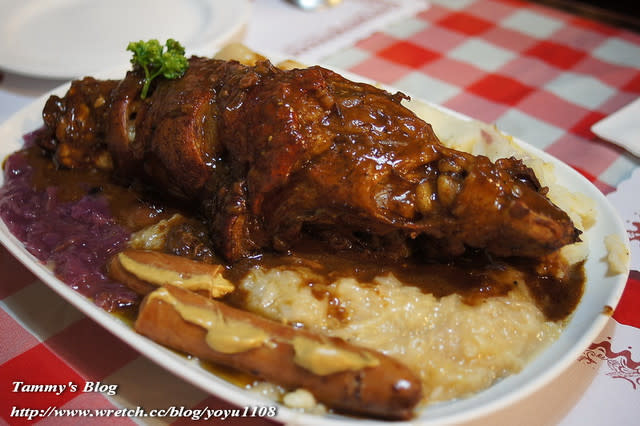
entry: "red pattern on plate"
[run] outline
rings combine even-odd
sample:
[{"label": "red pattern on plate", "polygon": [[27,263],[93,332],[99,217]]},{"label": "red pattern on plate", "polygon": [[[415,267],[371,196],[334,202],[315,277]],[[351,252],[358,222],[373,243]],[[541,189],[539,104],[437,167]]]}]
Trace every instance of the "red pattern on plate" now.
[{"label": "red pattern on plate", "polygon": [[618,352],[612,351],[612,346],[610,341],[606,340],[601,342],[592,344],[578,359],[578,361],[588,365],[597,365],[602,361],[606,362],[609,371],[605,374],[614,379],[621,379],[630,383],[634,390],[640,390],[640,362],[633,361],[631,350],[625,350]]},{"label": "red pattern on plate", "polygon": [[632,221],[634,222],[630,222],[630,228],[626,229],[629,235],[629,239],[633,241],[640,241],[640,221]]}]

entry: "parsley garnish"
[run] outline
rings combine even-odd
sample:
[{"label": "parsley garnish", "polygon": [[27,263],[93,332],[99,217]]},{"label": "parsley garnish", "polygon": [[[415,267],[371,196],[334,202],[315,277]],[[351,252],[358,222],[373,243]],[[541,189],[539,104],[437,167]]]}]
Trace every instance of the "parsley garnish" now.
[{"label": "parsley garnish", "polygon": [[184,55],[185,51],[184,47],[178,42],[172,39],[168,39],[164,47],[155,38],[148,41],[129,42],[127,50],[133,52],[133,56],[131,60],[132,65],[140,67],[143,70],[145,75],[144,84],[140,95],[142,99],[145,99],[148,93],[150,85],[153,79],[161,75],[168,79],[174,79],[179,78],[184,74],[188,67],[188,60]]}]

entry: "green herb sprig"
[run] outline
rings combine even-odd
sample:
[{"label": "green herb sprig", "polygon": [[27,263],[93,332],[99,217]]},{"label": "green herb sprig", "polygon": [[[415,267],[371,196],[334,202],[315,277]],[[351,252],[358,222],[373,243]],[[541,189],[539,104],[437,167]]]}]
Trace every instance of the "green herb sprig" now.
[{"label": "green herb sprig", "polygon": [[151,82],[157,77],[161,75],[168,79],[176,79],[181,77],[186,71],[189,64],[187,59],[184,55],[185,51],[184,47],[178,42],[172,39],[167,40],[163,47],[157,39],[152,39],[148,41],[129,42],[127,50],[133,52],[133,56],[131,60],[132,65],[140,67],[143,70],[145,75],[144,84],[140,95],[143,100],[147,97]]}]

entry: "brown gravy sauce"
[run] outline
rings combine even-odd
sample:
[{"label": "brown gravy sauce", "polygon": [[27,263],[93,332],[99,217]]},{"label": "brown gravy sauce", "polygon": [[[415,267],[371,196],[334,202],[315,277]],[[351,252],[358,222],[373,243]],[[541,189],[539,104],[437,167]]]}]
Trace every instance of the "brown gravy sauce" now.
[{"label": "brown gravy sauce", "polygon": [[[331,292],[328,285],[339,278],[352,277],[367,285],[375,285],[375,277],[392,274],[406,285],[416,286],[426,293],[441,297],[456,293],[460,295],[465,303],[474,304],[481,303],[485,298],[503,296],[517,286],[526,285],[539,307],[550,320],[563,320],[571,314],[579,302],[583,292],[585,279],[584,265],[582,263],[566,268],[554,255],[544,259],[494,259],[479,251],[445,263],[431,263],[410,259],[400,263],[385,263],[352,253],[328,253],[310,240],[288,254],[267,253],[251,258],[247,258],[227,267],[225,277],[236,284],[254,267],[278,268],[304,267],[311,272],[310,278],[303,284],[312,288],[314,296],[320,299],[328,298],[331,315],[339,319],[345,316],[339,301]],[[188,216],[194,216],[193,212],[176,207],[160,199],[143,186],[122,186],[108,173],[95,170],[76,170],[60,169],[36,146],[24,151],[35,171],[33,185],[35,191],[56,187],[56,195],[60,200],[75,201],[88,194],[103,194],[109,202],[111,212],[119,224],[134,232],[178,212]],[[236,291],[225,300],[236,306],[242,306],[244,298],[241,291]],[[557,278],[559,270],[563,270],[563,278]]]},{"label": "brown gravy sauce", "polygon": [[109,172],[93,169],[69,169],[57,167],[50,157],[44,154],[40,148],[35,146],[22,151],[27,158],[29,164],[34,170],[32,183],[34,191],[43,191],[54,187],[57,200],[61,202],[72,202],[77,201],[89,194],[102,195],[108,200],[111,212],[118,224],[133,232],[155,223],[160,220],[170,217],[175,211],[168,203],[155,200],[153,194],[146,188],[119,185]]},{"label": "brown gravy sauce", "polygon": [[[329,285],[341,278],[354,278],[362,284],[375,286],[375,278],[392,274],[404,284],[414,286],[439,298],[458,293],[466,304],[475,305],[490,297],[504,296],[516,286],[527,285],[530,293],[547,318],[554,321],[568,317],[579,303],[584,288],[585,276],[583,262],[564,269],[564,278],[560,279],[554,276],[562,265],[555,265],[555,259],[547,259],[543,264],[553,272],[545,274],[538,273],[544,262],[539,259],[491,259],[482,252],[476,252],[447,263],[427,263],[414,260],[386,264],[343,254],[328,253],[319,248],[315,249],[311,246],[285,255],[269,253],[243,260],[228,268],[226,278],[237,284],[251,268],[259,267],[284,269],[302,267],[310,271],[309,278],[302,284],[311,287],[313,295],[320,300],[328,298],[331,316],[342,319],[344,315],[337,297],[332,294]],[[241,294],[236,293],[230,299],[230,303],[242,305]]]}]

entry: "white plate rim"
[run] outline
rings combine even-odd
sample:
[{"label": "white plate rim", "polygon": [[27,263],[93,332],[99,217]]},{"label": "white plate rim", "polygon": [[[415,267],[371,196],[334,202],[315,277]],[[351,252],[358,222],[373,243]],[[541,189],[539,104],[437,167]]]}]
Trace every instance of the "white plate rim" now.
[{"label": "white plate rim", "polygon": [[[541,353],[521,371],[466,399],[437,404],[419,410],[417,417],[407,422],[393,422],[400,425],[435,425],[465,422],[484,416],[520,401],[546,385],[568,368],[598,335],[610,317],[604,313],[605,306],[616,307],[626,284],[628,272],[610,277],[606,277],[606,265],[602,260],[606,250],[602,241],[596,243],[595,238],[617,233],[629,251],[629,240],[623,223],[615,209],[598,189],[577,171],[544,151],[516,139],[516,143],[527,152],[553,165],[560,183],[576,185],[571,188],[586,193],[596,202],[599,219],[587,233],[591,252],[586,267],[588,276],[584,296],[559,339]],[[48,286],[83,313],[158,365],[207,392],[239,406],[273,405],[273,402],[249,391],[241,389],[181,356],[137,334],[125,322],[106,312],[53,276],[51,272],[24,248],[21,242],[10,233],[5,223],[0,220],[0,241],[11,254]],[[21,147],[23,135],[37,128],[41,123],[41,111],[45,101],[52,94],[63,95],[70,86],[66,83],[38,98],[0,125],[0,159]],[[349,423],[361,425],[373,425],[387,423],[373,419],[354,419],[337,415],[319,416],[307,414],[278,405],[278,413],[274,420],[290,424],[309,424],[333,426]],[[465,115],[425,101],[420,101],[462,120],[472,120]],[[124,75],[123,68],[118,68],[108,72],[97,74],[97,78],[117,78]],[[366,78],[336,69],[348,78],[368,82]],[[594,294],[587,305],[584,298]],[[605,282],[598,288],[595,279]],[[5,178],[0,174],[0,187]]]},{"label": "white plate rim", "polygon": [[[90,53],[77,52],[77,56],[73,54],[76,59],[72,64],[65,62],[52,62],[43,67],[42,63],[12,48],[11,38],[10,34],[3,34],[3,27],[7,32],[11,25],[12,11],[20,12],[22,8],[32,7],[32,2],[37,4],[38,0],[26,0],[18,2],[11,0],[0,0],[0,10],[4,10],[0,17],[0,34],[6,40],[0,40],[0,69],[10,72],[30,77],[64,80],[89,75],[97,71],[91,64],[91,58],[103,57],[106,52]],[[244,27],[248,22],[251,10],[251,0],[191,0],[211,8],[212,13],[205,18],[209,20],[206,26],[208,30],[197,33],[189,43],[189,53],[209,55],[218,48],[241,34]],[[40,2],[40,7],[45,9],[40,13],[47,13],[46,7],[52,8],[62,2],[63,4],[73,0],[57,0],[53,2]],[[183,2],[174,2],[173,7],[180,7]],[[125,44],[121,50],[127,49]],[[173,12],[167,10],[167,15]]]}]

